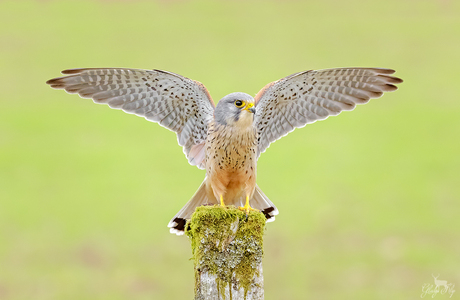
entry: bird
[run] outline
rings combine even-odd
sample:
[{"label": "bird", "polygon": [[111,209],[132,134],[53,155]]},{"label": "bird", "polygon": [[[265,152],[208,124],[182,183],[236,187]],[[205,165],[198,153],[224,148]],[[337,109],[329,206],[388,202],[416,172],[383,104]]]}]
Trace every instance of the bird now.
[{"label": "bird", "polygon": [[204,205],[233,205],[246,212],[259,211],[264,214],[267,222],[273,221],[279,212],[275,205],[262,191],[256,183],[257,160],[270,144],[297,128],[354,109],[356,105],[368,103],[370,99],[382,97],[383,93],[398,90],[396,85],[403,82],[400,78],[393,76],[395,70],[382,68],[358,68],[352,67],[302,71],[272,82],[263,87],[254,97],[246,93],[237,92],[226,95],[215,105],[207,89],[202,83],[171,72],[156,69],[150,70],[122,68],[88,68],[68,69],[61,72],[64,76],[52,79],[46,82],[51,88],[62,89],[71,94],[75,93],[84,98],[91,98],[96,104],[105,104],[114,109],[120,109],[127,113],[143,117],[149,121],[155,122],[177,134],[177,140],[190,164],[206,171],[205,178],[196,192],[180,211],[172,218],[168,225],[170,232],[180,235],[186,230],[187,222],[197,207]]}]

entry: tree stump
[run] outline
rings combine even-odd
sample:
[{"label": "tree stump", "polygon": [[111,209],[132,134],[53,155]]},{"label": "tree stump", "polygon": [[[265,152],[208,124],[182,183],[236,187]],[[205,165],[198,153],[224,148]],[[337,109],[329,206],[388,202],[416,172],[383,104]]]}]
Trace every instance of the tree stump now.
[{"label": "tree stump", "polygon": [[195,300],[237,300],[241,299],[250,300],[259,300],[264,298],[262,263],[263,249],[263,237],[266,220],[264,214],[252,210],[248,215],[240,210],[233,207],[209,206],[203,206],[197,208],[188,224],[186,233],[191,240],[195,274]]}]

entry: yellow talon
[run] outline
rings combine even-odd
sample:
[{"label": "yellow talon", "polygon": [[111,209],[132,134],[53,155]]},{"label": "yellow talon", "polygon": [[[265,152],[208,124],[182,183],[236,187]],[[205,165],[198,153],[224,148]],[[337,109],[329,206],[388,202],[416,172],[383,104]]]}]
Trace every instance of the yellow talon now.
[{"label": "yellow talon", "polygon": [[223,197],[224,196],[220,195],[220,205],[223,207],[225,207],[224,200],[223,202]]},{"label": "yellow talon", "polygon": [[252,209],[254,208],[250,207],[249,200],[249,196],[246,196],[246,202],[244,207],[239,207],[239,209],[246,212],[246,215],[248,215],[250,211],[259,211],[256,209]]}]

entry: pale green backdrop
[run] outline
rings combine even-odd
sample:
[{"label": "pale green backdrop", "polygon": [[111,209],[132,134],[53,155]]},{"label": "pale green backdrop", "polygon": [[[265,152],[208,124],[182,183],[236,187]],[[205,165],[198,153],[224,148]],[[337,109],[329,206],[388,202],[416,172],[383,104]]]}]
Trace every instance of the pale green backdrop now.
[{"label": "pale green backdrop", "polygon": [[[267,83],[301,70],[354,66],[394,68],[405,81],[398,90],[357,109],[298,130],[272,145],[259,159],[258,184],[281,211],[275,222],[267,225],[264,266],[266,299],[419,299],[425,283],[434,284],[432,273],[460,287],[460,1],[397,0],[377,1],[111,1],[48,1],[0,1],[0,300],[80,299],[192,299],[194,282],[189,240],[169,234],[166,224],[195,191],[205,176],[202,170],[189,166],[173,133],[143,119],[47,87],[44,81],[57,76],[62,69],[81,67],[125,67],[168,70],[204,82],[216,102],[229,92],[240,91],[254,95]],[[437,294],[435,299],[448,299],[447,295]]]}]

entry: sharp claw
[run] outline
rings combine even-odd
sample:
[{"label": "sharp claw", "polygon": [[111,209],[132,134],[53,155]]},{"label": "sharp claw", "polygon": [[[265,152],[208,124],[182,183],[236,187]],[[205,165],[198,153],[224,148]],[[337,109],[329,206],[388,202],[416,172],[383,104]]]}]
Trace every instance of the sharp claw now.
[{"label": "sharp claw", "polygon": [[246,203],[244,207],[240,207],[238,208],[246,213],[246,218],[247,220],[250,211],[259,211],[256,209],[252,208],[249,204],[249,196],[247,196],[246,199]]},{"label": "sharp claw", "polygon": [[246,214],[246,218],[249,215],[250,211],[254,211],[258,212],[260,210],[249,207],[239,207],[239,210],[244,211]]}]

